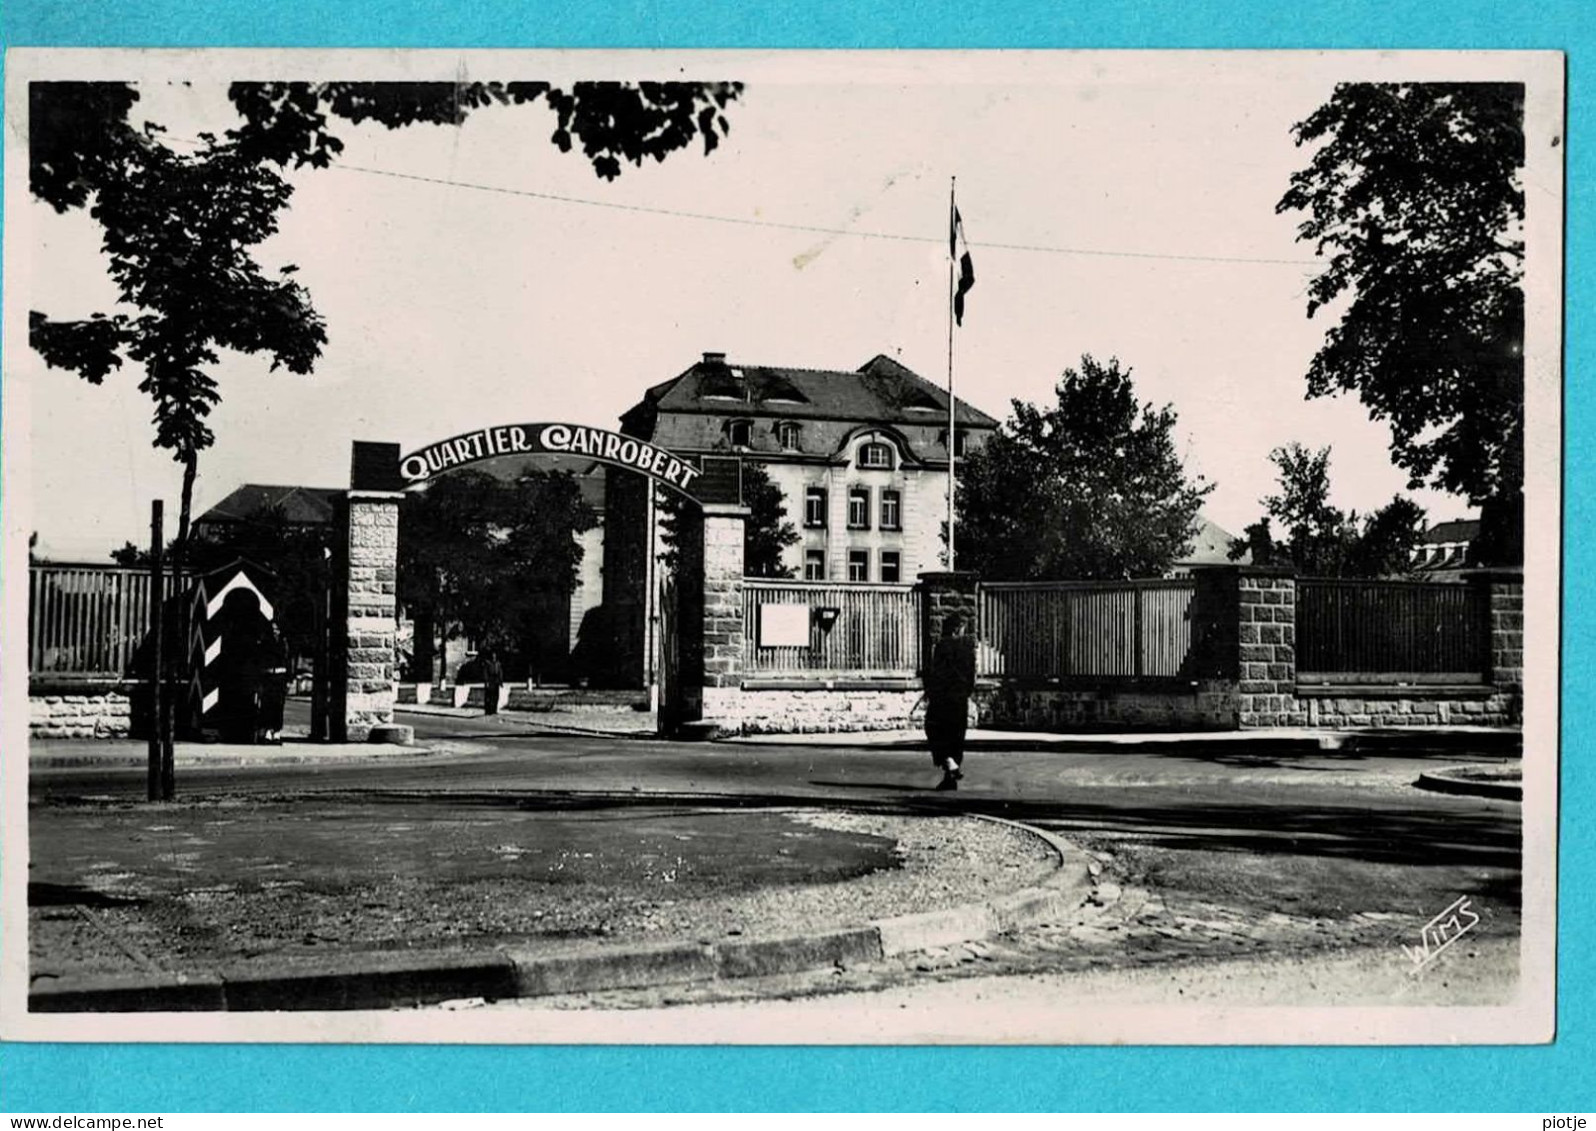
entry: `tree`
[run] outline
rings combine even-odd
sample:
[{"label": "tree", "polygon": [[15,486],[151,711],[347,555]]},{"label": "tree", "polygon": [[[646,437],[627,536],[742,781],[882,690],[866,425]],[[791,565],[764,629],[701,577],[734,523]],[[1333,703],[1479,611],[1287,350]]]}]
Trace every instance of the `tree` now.
[{"label": "tree", "polygon": [[1307,167],[1294,174],[1276,212],[1305,211],[1297,238],[1312,242],[1329,263],[1309,287],[1308,316],[1339,300],[1346,304],[1306,374],[1310,397],[1355,390],[1373,418],[1390,424],[1392,457],[1409,475],[1411,489],[1427,484],[1466,497],[1483,512],[1480,545],[1494,564],[1522,561],[1524,369],[1523,239],[1524,87],[1520,84],[1340,84],[1329,101],[1293,128],[1298,146],[1320,142]]},{"label": "tree", "polygon": [[[750,511],[744,523],[744,575],[749,577],[792,578],[796,572],[782,560],[784,551],[801,540],[796,528],[788,521],[783,491],[772,481],[764,465],[745,461],[741,468],[742,502]],[[664,548],[661,558],[667,569],[675,570],[680,562],[679,547],[683,520],[698,521],[697,508],[685,502],[676,492],[660,491],[657,498],[661,538]]]},{"label": "tree", "polygon": [[710,152],[728,127],[723,111],[742,91],[737,83],[575,83],[565,89],[545,83],[234,83],[228,93],[242,121],[221,138],[201,134],[196,151],[180,155],[164,142],[165,131],[152,123],[136,129],[129,119],[139,93],[126,83],[39,82],[30,84],[30,184],[33,194],[60,212],[87,206],[102,228],[104,252],[124,311],[77,320],[56,320],[30,311],[30,342],[50,366],[71,370],[95,385],[128,360],[145,371],[140,387],[155,403],[156,447],[170,451],[184,468],[177,542],[178,565],[186,551],[198,455],[215,441],[206,419],[221,395],[208,369],[218,361],[217,348],[270,355],[273,367],[308,375],[327,340],[325,327],[290,265],[268,276],[251,251],[272,233],[293,190],[279,171],[291,166],[326,167],[343,148],[331,121],[376,121],[391,129],[418,123],[459,124],[482,106],[545,103],[556,118],[550,141],[564,152],[579,144],[597,176],[614,180],[626,163],[660,160],[700,136]]},{"label": "tree", "polygon": [[406,496],[401,513],[397,597],[416,624],[416,667],[430,674],[432,640],[439,631],[446,639],[465,635],[482,645],[510,650],[534,663],[544,655],[552,601],[570,596],[584,551],[575,536],[598,521],[570,474],[527,470],[511,483],[480,471],[465,468],[439,477],[423,491]]},{"label": "tree", "polygon": [[[1329,504],[1331,448],[1309,451],[1296,442],[1269,453],[1278,475],[1279,491],[1261,500],[1267,516],[1246,528],[1244,536],[1231,542],[1230,557],[1236,560],[1249,550],[1253,565],[1287,565],[1308,576],[1390,577],[1408,574],[1413,550],[1423,535],[1425,512],[1410,500],[1399,496],[1380,509],[1362,518],[1355,511],[1347,513]],[[1285,541],[1277,541],[1272,527],[1278,521]]]},{"label": "tree", "polygon": [[959,565],[992,580],[1119,579],[1162,575],[1190,546],[1195,516],[1212,485],[1187,478],[1172,440],[1177,418],[1172,409],[1140,405],[1127,370],[1114,358],[1103,366],[1087,354],[1078,369],[1067,369],[1056,387],[1056,405],[1045,410],[1016,399],[1011,417],[987,443],[963,459],[958,483]]},{"label": "tree", "polygon": [[796,572],[783,561],[784,550],[800,541],[800,536],[792,523],[788,522],[783,493],[762,465],[749,463],[743,466],[742,489],[743,502],[750,510],[744,529],[744,576],[767,578],[792,578]]}]

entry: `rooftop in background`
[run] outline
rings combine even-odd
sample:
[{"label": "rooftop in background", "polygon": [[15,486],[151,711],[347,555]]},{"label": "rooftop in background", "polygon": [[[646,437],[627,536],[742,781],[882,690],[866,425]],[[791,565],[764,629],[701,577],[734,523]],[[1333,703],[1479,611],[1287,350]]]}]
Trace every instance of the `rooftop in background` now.
[{"label": "rooftop in background", "polygon": [[1480,529],[1480,521],[1476,519],[1457,519],[1436,524],[1426,531],[1422,539],[1424,543],[1434,545],[1439,544],[1468,543],[1478,537]]},{"label": "rooftop in background", "polygon": [[1466,566],[1470,544],[1479,536],[1480,520],[1460,519],[1437,523],[1424,533],[1419,544],[1413,548],[1412,570],[1424,574],[1429,580],[1459,580],[1463,575],[1459,572]]},{"label": "rooftop in background", "polygon": [[1196,516],[1191,549],[1176,564],[1182,566],[1220,564],[1247,564],[1251,562],[1250,548],[1237,559],[1230,558],[1230,546],[1236,537],[1200,513]]},{"label": "rooftop in background", "polygon": [[[658,412],[726,414],[735,411],[742,415],[915,424],[946,422],[948,410],[947,391],[884,355],[878,355],[855,371],[820,370],[727,363],[724,354],[706,353],[703,359],[677,377],[648,389],[642,404],[627,413],[627,417],[647,406]],[[995,428],[999,422],[960,398],[955,423],[980,428]]]},{"label": "rooftop in background", "polygon": [[280,513],[288,524],[294,526],[310,526],[327,525],[332,521],[335,499],[344,492],[339,488],[243,484],[195,519],[195,525],[227,525],[254,522],[275,511]]}]

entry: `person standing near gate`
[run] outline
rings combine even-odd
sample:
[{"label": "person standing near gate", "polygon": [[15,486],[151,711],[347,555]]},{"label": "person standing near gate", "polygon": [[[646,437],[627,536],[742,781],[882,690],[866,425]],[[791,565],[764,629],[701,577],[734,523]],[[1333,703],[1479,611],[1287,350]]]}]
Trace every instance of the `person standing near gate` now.
[{"label": "person standing near gate", "polygon": [[500,691],[503,680],[503,671],[494,649],[490,648],[484,650],[482,657],[482,673],[484,688],[484,697],[485,715],[496,715],[499,710]]},{"label": "person standing near gate", "polygon": [[943,778],[935,788],[940,791],[956,790],[962,774],[969,698],[974,689],[976,676],[976,658],[974,640],[964,634],[964,617],[953,613],[944,620],[942,639],[937,642],[925,680],[927,707],[925,726],[933,761],[943,772]]}]

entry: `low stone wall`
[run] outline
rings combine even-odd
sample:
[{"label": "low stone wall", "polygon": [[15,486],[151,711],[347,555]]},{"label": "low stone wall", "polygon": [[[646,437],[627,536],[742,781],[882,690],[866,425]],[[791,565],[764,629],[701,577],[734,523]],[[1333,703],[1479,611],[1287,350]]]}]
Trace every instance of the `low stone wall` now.
[{"label": "low stone wall", "polygon": [[1381,728],[1427,726],[1517,726],[1521,720],[1521,707],[1514,689],[1505,690],[1483,685],[1477,688],[1442,687],[1401,689],[1342,687],[1311,688],[1299,687],[1295,696],[1281,698],[1280,725],[1302,725],[1330,728]]},{"label": "low stone wall", "polygon": [[132,706],[129,695],[116,691],[94,691],[78,693],[67,692],[29,695],[29,732],[32,739],[75,738],[125,738],[131,736]]},{"label": "low stone wall", "polygon": [[1208,680],[1179,685],[1153,686],[1059,686],[1004,684],[980,688],[975,695],[980,725],[1008,729],[1055,731],[1109,727],[1126,729],[1179,730],[1236,729],[1240,701],[1233,682]]},{"label": "low stone wall", "polygon": [[921,698],[920,688],[817,687],[769,688],[708,687],[704,689],[704,717],[714,722],[722,733],[733,734],[822,733],[902,729],[918,725],[919,716],[910,717]]}]

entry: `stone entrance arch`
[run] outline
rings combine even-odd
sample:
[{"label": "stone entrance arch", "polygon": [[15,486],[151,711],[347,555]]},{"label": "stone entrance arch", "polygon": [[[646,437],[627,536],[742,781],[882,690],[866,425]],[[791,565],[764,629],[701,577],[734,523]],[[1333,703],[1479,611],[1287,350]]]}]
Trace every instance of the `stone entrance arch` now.
[{"label": "stone entrance arch", "polygon": [[698,719],[705,686],[718,686],[739,676],[743,643],[742,617],[743,531],[747,510],[741,503],[741,462],[735,458],[683,457],[636,438],[584,425],[545,422],[493,426],[441,440],[403,456],[400,445],[355,441],[343,518],[344,538],[335,539],[334,582],[331,607],[329,733],[331,741],[366,741],[374,727],[391,725],[394,717],[397,629],[397,559],[400,503],[406,491],[450,470],[502,456],[550,454],[577,455],[644,476],[696,505],[702,520],[689,531],[682,551],[703,567],[684,570],[694,592],[680,594],[677,634],[683,661],[676,666],[678,700],[670,714],[680,722]]}]

